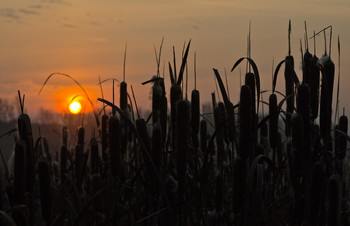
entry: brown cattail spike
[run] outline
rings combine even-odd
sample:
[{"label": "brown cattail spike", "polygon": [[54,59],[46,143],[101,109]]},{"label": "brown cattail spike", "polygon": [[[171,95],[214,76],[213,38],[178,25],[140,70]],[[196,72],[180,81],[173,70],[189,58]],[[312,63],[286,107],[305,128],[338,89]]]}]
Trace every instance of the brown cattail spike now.
[{"label": "brown cattail spike", "polygon": [[285,79],[285,84],[286,96],[292,96],[287,99],[286,123],[285,126],[285,134],[288,138],[291,134],[291,120],[293,112],[294,106],[294,85],[292,72],[294,69],[294,60],[293,56],[287,56],[285,60],[285,73],[284,71]]},{"label": "brown cattail spike", "polygon": [[269,98],[269,114],[272,115],[274,115],[270,118],[269,123],[269,139],[270,147],[272,148],[276,148],[277,141],[278,123],[277,101],[277,97],[275,94],[271,94]]},{"label": "brown cattail spike", "polygon": [[311,115],[311,119],[314,120],[318,117],[319,103],[319,95],[320,75],[320,70],[318,66],[318,58],[315,56],[314,55],[311,59],[310,66],[309,71],[310,69],[310,81],[309,85],[310,91],[310,101]]},{"label": "brown cattail spike", "polygon": [[198,90],[193,90],[191,96],[191,119],[192,135],[192,139],[193,145],[196,149],[199,145],[198,136],[199,130],[200,117],[199,119],[200,112],[200,95]]},{"label": "brown cattail spike", "polygon": [[21,114],[18,118],[18,127],[20,139],[24,141],[26,144],[25,152],[26,164],[27,183],[27,187],[26,191],[31,192],[32,192],[34,188],[35,174],[34,170],[35,166],[34,165],[35,158],[34,153],[34,144],[32,132],[31,122],[29,116],[26,114]]},{"label": "brown cattail spike", "polygon": [[340,134],[339,135],[339,152],[335,154],[337,158],[344,160],[344,159],[346,155],[347,147],[347,143],[348,141],[346,136],[345,135],[343,135],[348,133],[348,120],[347,116],[343,115],[339,118],[339,130],[344,133],[344,134]]},{"label": "brown cattail spike", "polygon": [[239,145],[240,147],[238,151],[238,155],[242,158],[245,159],[250,155],[251,151],[251,147],[252,125],[252,116],[251,112],[252,112],[251,90],[249,86],[245,85],[241,87],[240,100],[239,112],[239,116],[240,134]]},{"label": "brown cattail spike", "polygon": [[125,110],[127,109],[127,83],[123,81],[123,82],[120,83],[120,109],[124,111]]},{"label": "brown cattail spike", "polygon": [[330,137],[331,122],[332,106],[333,87],[334,79],[334,71],[335,69],[334,64],[328,56],[324,56],[320,59],[319,60],[319,64],[321,69],[322,77],[321,93],[320,114],[320,123],[321,137],[325,140],[329,139]]}]

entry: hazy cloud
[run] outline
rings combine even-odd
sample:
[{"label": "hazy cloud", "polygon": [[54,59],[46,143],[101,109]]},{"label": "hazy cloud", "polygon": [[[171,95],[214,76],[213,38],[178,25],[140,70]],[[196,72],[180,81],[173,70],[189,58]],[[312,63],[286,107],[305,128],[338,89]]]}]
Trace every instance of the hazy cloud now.
[{"label": "hazy cloud", "polygon": [[102,24],[96,21],[84,21],[83,23],[88,25],[95,26],[101,26]]},{"label": "hazy cloud", "polygon": [[198,30],[196,29],[200,29],[201,28],[197,25],[193,25],[192,28]]},{"label": "hazy cloud", "polygon": [[9,8],[3,8],[5,9],[0,9],[0,16],[5,17],[11,19],[17,20],[21,18],[20,17],[18,14],[17,10]]},{"label": "hazy cloud", "polygon": [[63,26],[67,28],[76,29],[78,28],[78,26],[71,24],[64,24]]},{"label": "hazy cloud", "polygon": [[29,8],[35,9],[39,9],[43,8],[43,6],[38,4],[39,5],[31,5],[27,7]]},{"label": "hazy cloud", "polygon": [[31,15],[37,15],[40,13],[32,10],[20,9],[19,12],[24,14]]}]

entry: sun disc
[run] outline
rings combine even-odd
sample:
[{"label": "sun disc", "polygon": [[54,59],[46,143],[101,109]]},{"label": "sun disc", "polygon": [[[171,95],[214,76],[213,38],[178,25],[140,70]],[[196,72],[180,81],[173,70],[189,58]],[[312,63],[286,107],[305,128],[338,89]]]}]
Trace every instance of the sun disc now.
[{"label": "sun disc", "polygon": [[69,105],[69,108],[70,112],[74,114],[78,114],[81,110],[81,104],[79,102],[75,101],[73,102]]}]

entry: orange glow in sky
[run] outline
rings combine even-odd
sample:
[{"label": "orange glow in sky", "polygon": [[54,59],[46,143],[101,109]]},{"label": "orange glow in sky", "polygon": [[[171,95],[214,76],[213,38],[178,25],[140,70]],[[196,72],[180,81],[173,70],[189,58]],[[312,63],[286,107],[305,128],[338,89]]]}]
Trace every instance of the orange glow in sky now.
[{"label": "orange glow in sky", "polygon": [[[61,113],[68,113],[70,112],[76,114],[80,112],[80,111],[84,111],[84,113],[88,113],[93,111],[93,106],[92,108],[91,104],[85,94],[81,89],[80,87],[74,86],[67,86],[69,87],[65,87],[57,89],[54,94],[53,98],[54,98],[56,103],[56,107],[55,111]],[[84,87],[84,88],[90,99],[93,103],[97,98],[97,95],[92,88],[88,87]]]},{"label": "orange glow in sky", "polygon": [[[33,0],[29,1],[2,1],[0,8],[1,41],[0,53],[0,98],[12,100],[17,94],[18,88],[26,97],[26,106],[29,114],[39,112],[40,107],[59,113],[69,113],[69,105],[75,96],[82,106],[82,111],[89,113],[93,108],[82,90],[70,80],[59,75],[52,78],[45,87],[42,93],[38,95],[40,88],[47,77],[52,73],[59,72],[69,74],[85,88],[96,110],[101,110],[102,104],[95,99],[102,96],[97,84],[100,76],[102,81],[112,77],[122,81],[124,48],[127,42],[126,77],[129,92],[132,84],[139,108],[150,109],[150,85],[141,86],[141,83],[148,80],[157,72],[154,48],[159,50],[161,41],[164,36],[164,44],[159,67],[162,77],[164,72],[166,90],[168,99],[170,93],[169,62],[173,62],[173,46],[176,51],[176,63],[179,71],[182,48],[185,42],[192,40],[188,58],[188,94],[194,87],[194,51],[196,55],[197,90],[201,91],[201,104],[211,101],[211,93],[216,92],[213,68],[217,68],[222,76],[226,68],[232,103],[238,103],[240,91],[240,70],[244,76],[245,70],[244,64],[232,72],[230,70],[236,61],[247,54],[247,39],[249,23],[251,22],[251,57],[258,66],[261,82],[261,90],[271,90],[272,61],[275,66],[288,55],[288,20],[292,20],[291,53],[294,57],[296,73],[301,81],[302,75],[301,66],[300,39],[304,45],[305,29],[304,22],[307,22],[308,37],[329,25],[333,25],[332,52],[333,63],[338,66],[337,36],[340,35],[341,49],[341,61],[340,70],[341,76],[339,106],[350,112],[350,90],[346,88],[350,83],[350,33],[349,27],[350,1],[346,0],[293,1],[223,0],[161,1],[157,0],[143,1],[102,1],[98,2],[90,0]],[[325,45],[323,35],[317,35],[316,40],[316,56],[322,57]],[[112,101],[112,82],[105,82],[103,86],[105,99]],[[284,80],[281,74],[277,80],[276,90],[284,92]],[[119,88],[116,84],[115,99],[119,104]],[[314,53],[313,40],[309,40],[310,52]],[[331,39],[327,30],[327,42]],[[336,76],[339,70],[336,66]]]}]

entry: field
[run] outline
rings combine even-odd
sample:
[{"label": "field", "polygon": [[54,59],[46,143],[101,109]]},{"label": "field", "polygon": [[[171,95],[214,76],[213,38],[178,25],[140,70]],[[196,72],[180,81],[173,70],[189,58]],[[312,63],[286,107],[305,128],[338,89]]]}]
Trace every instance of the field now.
[{"label": "field", "polygon": [[[233,72],[243,61],[247,65],[238,103],[231,103],[227,81],[214,67],[213,71],[217,84],[217,92],[212,93],[212,109],[209,113],[201,111],[200,93],[196,88],[188,95],[187,88],[188,72],[187,67],[191,46],[191,40],[184,47],[178,69],[175,54],[172,62],[168,64],[171,87],[165,87],[164,79],[159,71],[162,47],[156,53],[158,74],[143,84],[150,86],[152,91],[152,104],[150,114],[144,117],[140,114],[132,86],[127,84],[125,74],[122,82],[112,81],[118,83],[120,102],[99,98],[101,109],[95,107],[90,121],[61,126],[55,140],[59,147],[51,147],[44,133],[34,134],[30,116],[24,113],[25,101],[24,95],[18,92],[21,112],[17,120],[17,130],[9,130],[6,134],[18,134],[14,152],[9,160],[2,158],[4,168],[0,199],[0,222],[5,225],[321,225],[346,225],[350,224],[349,181],[349,166],[347,153],[348,131],[348,120],[345,112],[340,113],[338,104],[340,74],[335,75],[335,66],[330,55],[332,49],[325,44],[325,55],[318,57],[309,52],[308,40],[304,45],[301,76],[294,71],[294,57],[290,54],[273,69],[272,90],[261,90],[258,66],[250,56],[239,58],[232,67]],[[91,101],[81,85],[68,74],[51,74],[43,85],[54,76],[64,76],[74,81],[82,90],[92,106]],[[276,90],[276,80],[285,80],[285,90]],[[332,27],[327,27],[321,32],[329,31],[332,37]],[[262,95],[269,96],[268,101],[263,100]],[[340,57],[340,42],[338,38],[338,52]],[[12,139],[2,135],[0,139]],[[333,89],[338,95],[333,97]],[[332,110],[333,102],[337,106]],[[263,112],[264,105],[268,113]]]}]

